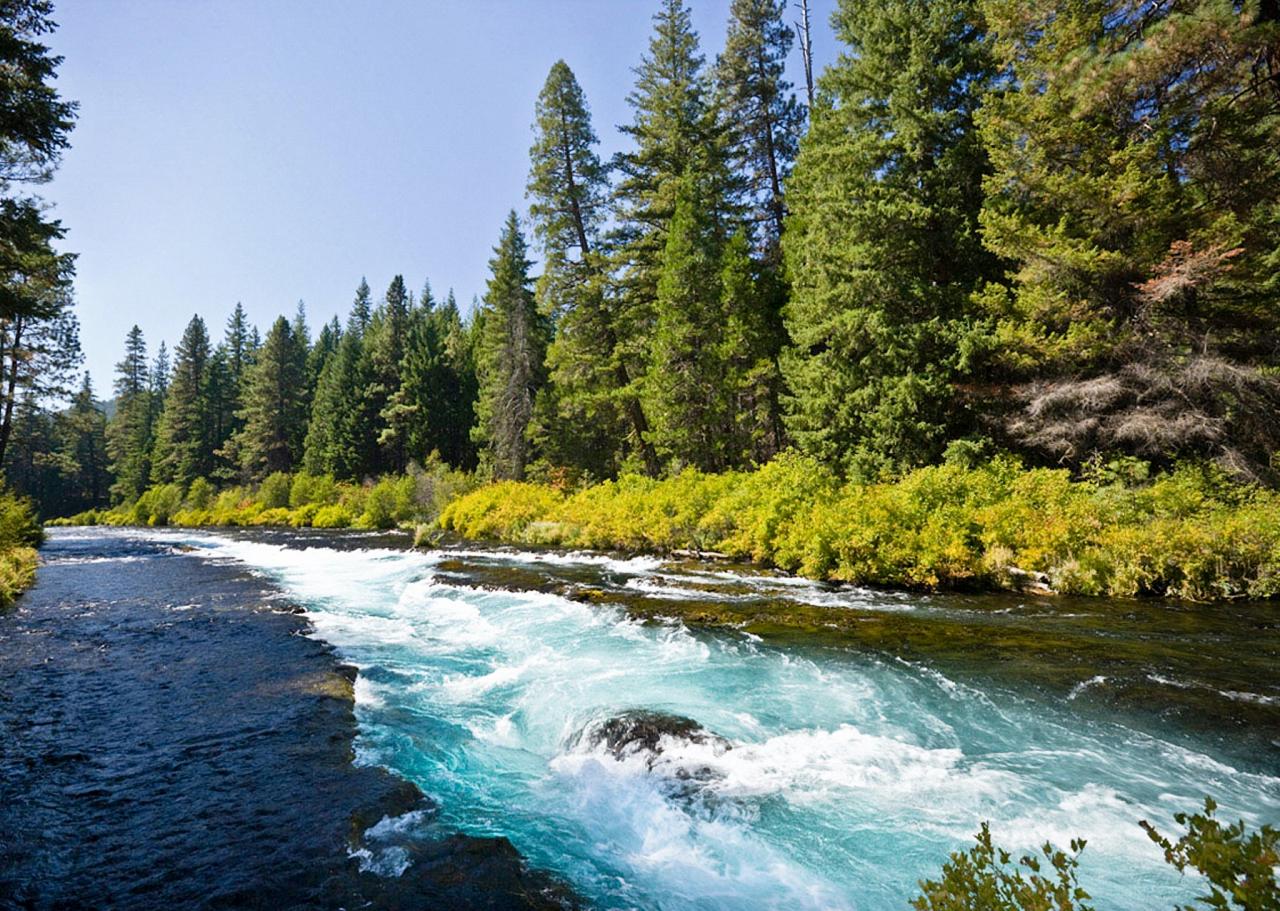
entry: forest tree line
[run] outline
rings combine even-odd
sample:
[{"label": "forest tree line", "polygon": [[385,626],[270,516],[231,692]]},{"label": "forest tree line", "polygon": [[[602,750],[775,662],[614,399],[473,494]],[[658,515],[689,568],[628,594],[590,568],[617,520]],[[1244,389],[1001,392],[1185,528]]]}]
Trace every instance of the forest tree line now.
[{"label": "forest tree line", "polygon": [[[296,470],[354,480],[401,472],[431,456],[499,478],[590,478],[745,468],[793,447],[848,477],[874,479],[945,459],[979,461],[999,451],[1079,469],[1098,459],[1215,460],[1240,479],[1275,483],[1280,437],[1280,5],[1273,0],[1185,0],[1157,4],[1108,0],[841,0],[831,22],[844,53],[818,77],[811,106],[784,76],[796,39],[783,0],[734,0],[722,52],[707,60],[683,0],[663,0],[629,97],[628,150],[604,161],[584,92],[565,61],[554,64],[536,101],[525,218],[512,211],[501,228],[484,297],[468,312],[425,287],[415,295],[399,275],[379,297],[362,281],[348,316],[311,331],[302,308],[258,334],[238,305],[217,342],[197,315],[170,356],[163,344],[153,360],[136,326],[116,372],[111,420],[97,408],[87,377],[65,410],[52,409],[45,368],[9,388],[15,435],[0,440],[8,480],[39,497],[52,514],[134,499],[152,483],[241,483]],[[36,356],[66,368],[75,325],[62,310],[36,320],[47,350]],[[6,372],[26,344],[5,320]]]}]

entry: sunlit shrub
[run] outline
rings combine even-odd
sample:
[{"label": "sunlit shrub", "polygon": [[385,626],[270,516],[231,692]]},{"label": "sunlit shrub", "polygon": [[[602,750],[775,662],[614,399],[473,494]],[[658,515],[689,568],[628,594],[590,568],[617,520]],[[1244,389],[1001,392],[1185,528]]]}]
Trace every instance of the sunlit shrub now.
[{"label": "sunlit shrub", "polygon": [[548,488],[522,482],[501,481],[482,488],[451,503],[441,514],[440,525],[466,537],[477,538],[499,537],[520,540],[520,535],[531,522],[550,518],[563,499],[560,494]]},{"label": "sunlit shrub", "polygon": [[0,550],[0,607],[6,606],[34,583],[38,562],[37,552],[34,547],[23,545],[12,545]]},{"label": "sunlit shrub", "polygon": [[333,477],[328,475],[313,475],[304,472],[294,475],[290,489],[287,505],[295,509],[313,504],[320,506],[336,503],[339,496],[338,486]]},{"label": "sunlit shrub", "polygon": [[1047,843],[1042,846],[1042,857],[1027,855],[1011,865],[1011,854],[993,844],[988,824],[983,822],[974,847],[965,852],[954,852],[943,866],[941,880],[920,882],[922,894],[910,903],[915,911],[1069,911],[1092,911],[1089,894],[1078,885],[1079,857],[1085,846],[1084,840],[1072,841],[1069,854]]},{"label": "sunlit shrub", "polygon": [[380,480],[370,488],[364,500],[364,510],[355,523],[359,528],[384,529],[394,527],[396,523],[397,507],[400,496],[399,486],[394,478],[387,477]]},{"label": "sunlit shrub", "polygon": [[215,495],[214,485],[205,478],[198,478],[191,482],[184,502],[188,508],[196,510],[207,510]]},{"label": "sunlit shrub", "polygon": [[44,534],[33,502],[8,490],[0,490],[0,548],[16,546],[37,547],[43,540]]},{"label": "sunlit shrub", "polygon": [[284,472],[276,472],[266,477],[260,485],[256,500],[264,510],[272,510],[280,508],[287,508],[290,504],[290,499],[292,484],[292,477]]},{"label": "sunlit shrub", "polygon": [[735,486],[715,502],[701,522],[702,527],[715,535],[715,549],[737,556],[794,569],[801,563],[809,518],[817,503],[828,500],[838,489],[838,482],[832,473],[813,459],[791,453],[785,453],[755,472],[742,475]]},{"label": "sunlit shrub", "polygon": [[317,503],[309,503],[290,509],[289,524],[295,528],[311,526],[316,516],[321,509],[326,508]]},{"label": "sunlit shrub", "polygon": [[164,484],[147,490],[139,498],[133,508],[134,524],[158,526],[169,525],[170,517],[180,509],[184,492],[178,484]]},{"label": "sunlit shrub", "polygon": [[459,497],[477,488],[480,483],[473,474],[452,468],[441,460],[433,453],[422,466],[411,465],[409,474],[413,479],[415,508],[411,517],[426,523],[435,523],[446,506]]},{"label": "sunlit shrub", "polygon": [[271,508],[263,509],[242,524],[251,524],[255,526],[289,526],[291,522],[291,512],[287,506],[280,506]]},{"label": "sunlit shrub", "polygon": [[316,512],[311,523],[312,527],[333,529],[350,527],[354,520],[354,516],[348,508],[340,503],[320,507]]}]

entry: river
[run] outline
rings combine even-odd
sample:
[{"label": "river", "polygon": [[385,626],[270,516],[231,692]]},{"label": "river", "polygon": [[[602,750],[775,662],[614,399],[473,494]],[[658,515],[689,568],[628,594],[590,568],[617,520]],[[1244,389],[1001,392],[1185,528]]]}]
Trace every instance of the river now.
[{"label": "river", "polygon": [[[970,596],[930,596],[836,588],[735,567],[595,555],[468,548],[412,552],[399,537],[273,532],[74,530],[52,534],[45,574],[72,560],[115,559],[122,544],[147,550],[150,569],[114,584],[156,588],[147,603],[208,600],[204,572],[247,573],[263,588],[251,597],[301,607],[306,635],[355,667],[355,767],[387,770],[421,788],[430,806],[386,814],[348,854],[363,876],[390,882],[413,878],[425,845],[453,833],[513,845],[535,874],[565,885],[588,906],[612,909],[902,909],[924,878],[989,819],[997,842],[1018,850],[1085,837],[1081,877],[1100,909],[1162,909],[1197,895],[1197,883],[1167,868],[1136,823],[1147,818],[1168,831],[1177,810],[1193,810],[1210,793],[1226,815],[1255,825],[1280,819],[1280,641],[1272,604],[1197,606]],[[183,721],[196,734],[223,710],[193,706]],[[179,818],[193,814],[179,791],[160,809]],[[171,648],[198,650],[198,631],[187,631]],[[128,602],[128,591],[84,596]],[[233,588],[221,608],[246,595]],[[299,660],[273,652],[266,661]]]}]

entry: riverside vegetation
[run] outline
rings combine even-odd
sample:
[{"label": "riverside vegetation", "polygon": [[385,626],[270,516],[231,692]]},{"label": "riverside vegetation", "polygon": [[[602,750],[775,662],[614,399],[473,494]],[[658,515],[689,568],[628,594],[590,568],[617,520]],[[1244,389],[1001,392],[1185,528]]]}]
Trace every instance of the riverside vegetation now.
[{"label": "riverside vegetation", "polygon": [[[81,523],[435,528],[517,542],[631,550],[716,551],[829,580],[926,588],[1046,586],[1061,592],[1206,600],[1280,595],[1280,356],[1280,8],[1271,0],[891,0],[875,4],[839,0],[830,23],[843,52],[800,98],[785,78],[795,36],[781,0],[733,0],[722,50],[708,63],[685,0],[655,0],[654,33],[637,69],[624,151],[603,161],[585,93],[566,61],[554,63],[534,104],[525,219],[513,209],[501,223],[485,294],[469,308],[393,277],[381,301],[361,279],[349,315],[311,331],[303,305],[260,333],[237,304],[219,341],[195,314],[171,355],[163,341],[152,358],[140,327],[129,330],[107,410],[82,366],[72,299],[73,257],[54,249],[64,231],[28,188],[50,178],[76,114],[51,86],[59,61],[41,40],[53,27],[49,0],[19,0],[0,6],[0,101],[22,114],[0,123],[0,464],[7,482],[48,516]],[[981,839],[974,853],[956,857],[920,907],[1069,907],[1079,901],[1068,854],[1049,857],[1058,879],[1019,885]],[[30,581],[37,534],[20,499],[0,500],[0,588],[12,592]],[[1210,907],[1275,908],[1271,837],[1241,888]],[[1165,844],[1171,861],[1212,866],[1229,853]]]},{"label": "riverside vegetation", "polygon": [[133,503],[59,520],[59,524],[217,525],[364,528],[416,527],[422,540],[436,527],[465,537],[514,543],[637,552],[722,554],[829,581],[929,589],[1047,588],[1063,594],[1126,596],[1154,595],[1198,601],[1232,598],[1269,598],[1280,594],[1280,494],[1269,489],[1239,485],[1214,466],[1189,466],[1146,480],[1144,463],[1099,465],[1078,481],[1065,469],[1025,468],[1009,457],[971,466],[956,462],[913,470],[894,480],[868,483],[844,481],[809,457],[787,453],[757,470],[708,474],[691,468],[663,480],[634,475],[574,489],[547,483],[500,481],[489,483],[436,462],[408,474],[362,485],[304,473],[269,475],[257,489],[235,486],[219,491],[201,478],[184,491],[177,483],[151,488]]}]

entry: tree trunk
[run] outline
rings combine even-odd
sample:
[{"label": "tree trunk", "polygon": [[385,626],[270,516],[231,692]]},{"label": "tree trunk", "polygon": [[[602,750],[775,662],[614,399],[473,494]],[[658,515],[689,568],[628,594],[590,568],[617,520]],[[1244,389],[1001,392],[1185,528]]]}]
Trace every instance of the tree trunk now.
[{"label": "tree trunk", "polygon": [[2,471],[12,429],[12,420],[16,397],[16,392],[19,367],[19,354],[23,325],[23,318],[19,316],[13,320],[13,337],[10,349],[7,353],[0,353],[0,362],[5,372],[5,387],[3,405],[3,413],[0,417],[0,469]]},{"label": "tree trunk", "polygon": [[814,103],[814,89],[811,36],[808,0],[800,0],[801,20],[799,24],[799,38],[803,61],[805,74],[808,105],[811,111]]}]

